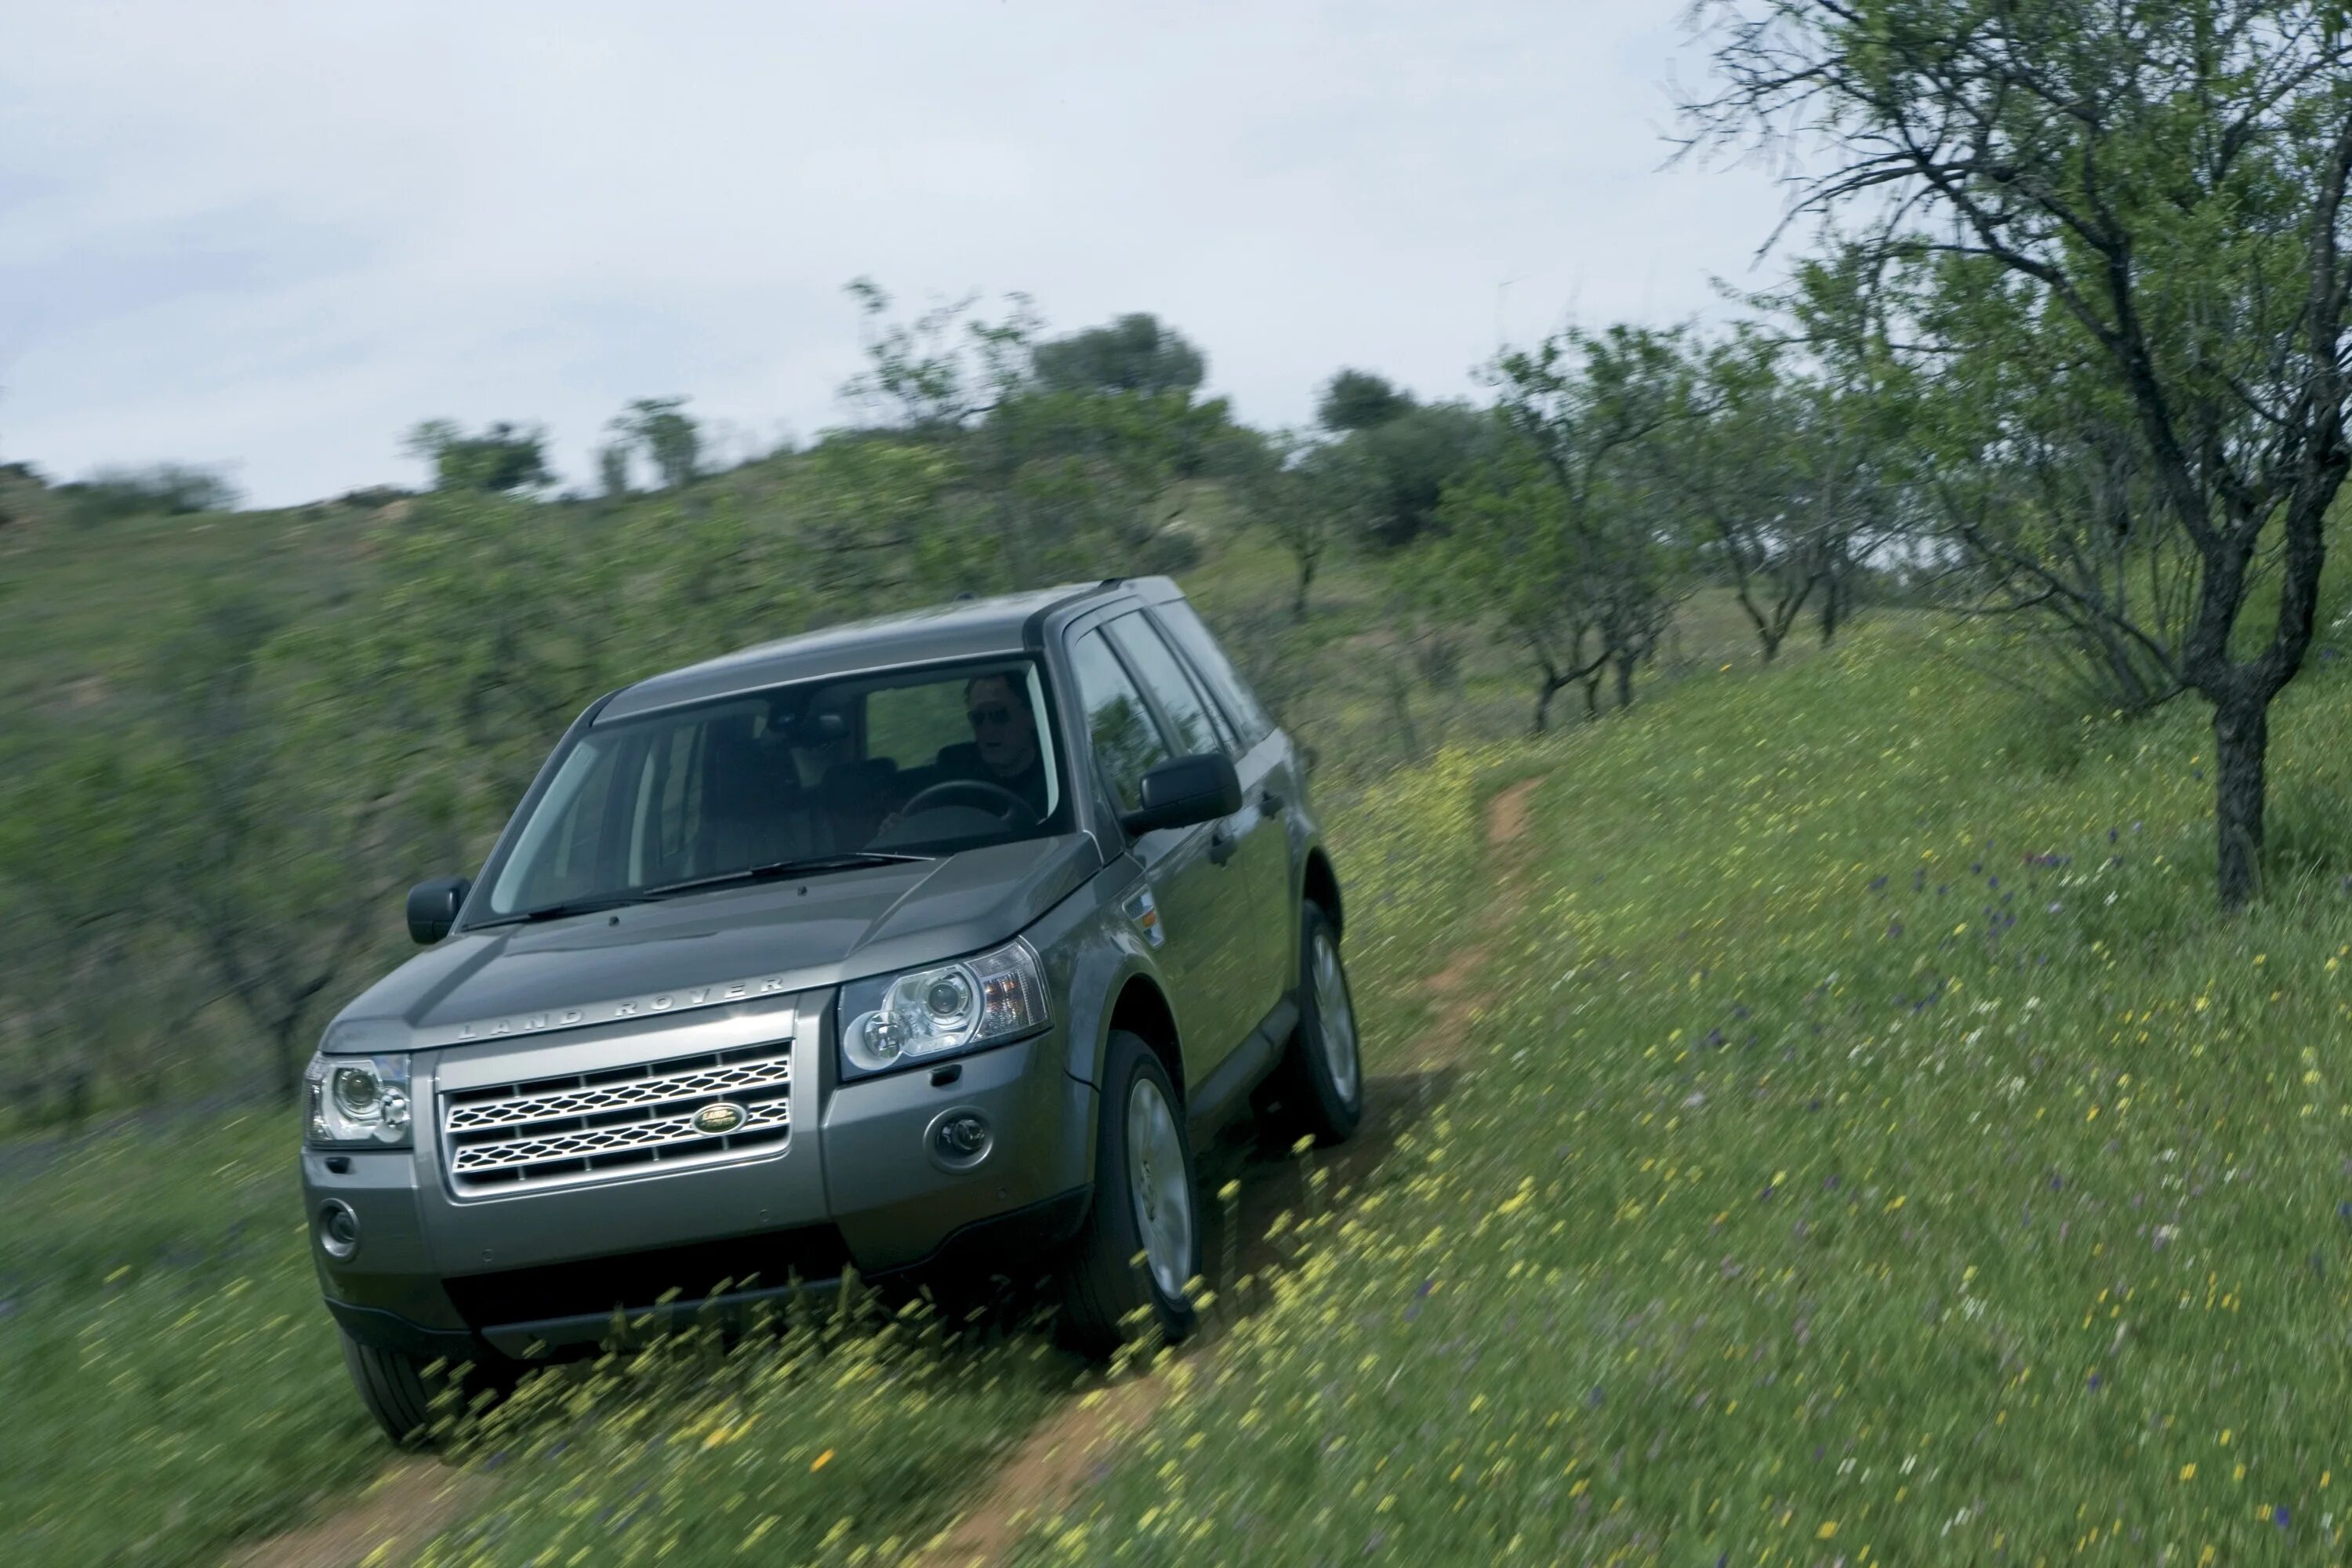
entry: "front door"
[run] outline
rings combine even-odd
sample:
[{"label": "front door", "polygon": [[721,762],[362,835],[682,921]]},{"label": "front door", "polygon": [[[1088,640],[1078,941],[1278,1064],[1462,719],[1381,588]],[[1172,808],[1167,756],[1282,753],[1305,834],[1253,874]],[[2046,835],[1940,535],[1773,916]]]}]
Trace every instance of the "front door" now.
[{"label": "front door", "polygon": [[1222,752],[1234,762],[1244,801],[1239,810],[1213,826],[1209,853],[1225,866],[1221,907],[1231,922],[1234,1033],[1237,1040],[1273,1010],[1296,980],[1292,936],[1295,919],[1289,910],[1289,857],[1282,800],[1288,786],[1282,743],[1276,737],[1245,750],[1155,625],[1138,612],[1110,621],[1106,629],[1147,696],[1157,705],[1178,754]]},{"label": "front door", "polygon": [[[1146,833],[1132,845],[1153,907],[1148,922],[1139,907],[1128,911],[1155,947],[1154,958],[1168,984],[1188,1082],[1198,1084],[1225,1058],[1256,1020],[1242,1018],[1249,983],[1244,971],[1250,925],[1244,885],[1233,871],[1224,823],[1215,822]],[[1141,775],[1174,754],[1160,719],[1099,629],[1081,634],[1071,645],[1071,664],[1084,707],[1093,760],[1117,809],[1125,813],[1139,806]]]}]

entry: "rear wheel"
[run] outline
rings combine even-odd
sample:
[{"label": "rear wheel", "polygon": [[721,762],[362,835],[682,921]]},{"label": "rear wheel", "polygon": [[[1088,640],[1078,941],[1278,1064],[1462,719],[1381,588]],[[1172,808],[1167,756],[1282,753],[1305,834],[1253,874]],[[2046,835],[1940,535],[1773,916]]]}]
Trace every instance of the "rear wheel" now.
[{"label": "rear wheel", "polygon": [[1073,1349],[1101,1358],[1156,1324],[1165,1340],[1176,1341],[1190,1333],[1197,1317],[1185,1288],[1199,1271],[1201,1233],[1192,1155],[1181,1102],[1161,1063],[1140,1037],[1119,1030],[1109,1040],[1098,1129],[1094,1194],[1090,1213],[1067,1267],[1063,1288],[1063,1334]]},{"label": "rear wheel", "polygon": [[1271,1131],[1284,1142],[1307,1135],[1325,1147],[1343,1142],[1355,1131],[1362,1117],[1363,1081],[1356,1021],[1335,929],[1319,905],[1303,905],[1300,948],[1299,1022],[1276,1081],[1276,1108]]},{"label": "rear wheel", "polygon": [[511,1382],[508,1366],[451,1366],[442,1360],[420,1358],[407,1352],[363,1344],[338,1327],[346,1366],[363,1405],[390,1439],[398,1447],[418,1449],[434,1447],[446,1429],[444,1424],[465,1411],[467,1399],[484,1389],[503,1390]]}]

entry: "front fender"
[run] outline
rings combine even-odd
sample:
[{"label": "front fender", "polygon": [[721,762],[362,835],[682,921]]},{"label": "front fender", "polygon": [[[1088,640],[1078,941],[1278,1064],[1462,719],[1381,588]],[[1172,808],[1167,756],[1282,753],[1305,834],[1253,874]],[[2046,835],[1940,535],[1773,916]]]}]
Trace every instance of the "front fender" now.
[{"label": "front fender", "polygon": [[1140,868],[1129,855],[1117,858],[1027,933],[1045,963],[1049,988],[1057,1001],[1066,1001],[1070,1013],[1063,1034],[1066,1053],[1063,1069],[1072,1078],[1099,1088],[1113,1011],[1121,990],[1136,975],[1147,976],[1164,996],[1167,990],[1150,945],[1125,908],[1125,900],[1143,885]]}]

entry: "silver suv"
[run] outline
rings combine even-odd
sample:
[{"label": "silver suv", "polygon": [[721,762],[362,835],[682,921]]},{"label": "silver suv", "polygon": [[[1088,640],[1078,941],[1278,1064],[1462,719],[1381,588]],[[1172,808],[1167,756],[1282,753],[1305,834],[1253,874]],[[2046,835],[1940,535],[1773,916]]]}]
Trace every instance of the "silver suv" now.
[{"label": "silver suv", "polygon": [[430,949],[376,983],[332,1021],[309,1069],[302,1175],[318,1272],[362,1398],[395,1441],[419,1440],[452,1367],[483,1378],[704,1310],[730,1315],[856,1274],[958,1284],[1054,1277],[1067,1340],[1099,1355],[1152,1317],[1171,1338],[1188,1331],[1201,1247],[1193,1145],[1253,1104],[1279,1136],[1343,1140],[1360,1118],[1361,1068],[1339,945],[1342,904],[1298,760],[1171,581],[1153,577],[976,602],[773,642],[640,682],[593,701],[563,735],[476,877],[424,882],[407,899],[411,934]]}]

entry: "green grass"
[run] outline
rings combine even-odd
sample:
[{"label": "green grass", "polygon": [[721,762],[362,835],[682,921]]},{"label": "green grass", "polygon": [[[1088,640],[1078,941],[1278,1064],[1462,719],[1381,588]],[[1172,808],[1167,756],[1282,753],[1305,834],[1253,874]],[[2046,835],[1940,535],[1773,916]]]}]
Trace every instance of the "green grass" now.
[{"label": "green grass", "polygon": [[1354,1212],[1311,1220],[1277,1302],[1187,1368],[1185,1390],[1102,1482],[1025,1543],[1027,1560],[1782,1563],[2055,1561],[2082,1550],[2120,1563],[2334,1561],[2352,1458],[2341,1412],[2352,1392],[2352,1190],[2343,1149],[2352,1121],[2352,904],[2342,879],[2352,689],[2326,664],[2284,705],[2273,769],[2278,826],[2300,860],[2242,920],[2212,912],[2206,739],[2195,712],[2080,731],[2071,748],[2018,747],[2010,703],[1960,683],[1929,636],[1892,623],[1798,668],[1694,683],[1566,743],[1536,799],[1541,889],[1488,973],[1477,1067],[1401,1156],[1400,1181]]},{"label": "green grass", "polygon": [[0,1560],[14,1564],[134,1564],[141,1568],[216,1562],[224,1543],[286,1524],[319,1497],[353,1487],[380,1468],[383,1455],[350,1391],[306,1255],[290,1144],[297,1131],[291,1116],[271,1114],[86,1140],[38,1173],[8,1171],[7,1222],[0,1236]]}]

